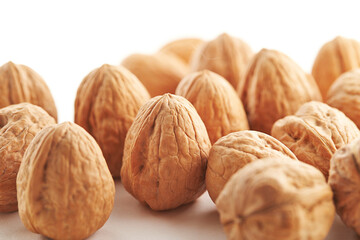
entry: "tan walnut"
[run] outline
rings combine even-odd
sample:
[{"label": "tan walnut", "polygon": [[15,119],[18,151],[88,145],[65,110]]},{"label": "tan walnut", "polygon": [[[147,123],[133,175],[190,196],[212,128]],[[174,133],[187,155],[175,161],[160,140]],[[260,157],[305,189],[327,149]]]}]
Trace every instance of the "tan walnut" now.
[{"label": "tan walnut", "polygon": [[211,199],[215,202],[218,196],[232,175],[247,164],[256,160],[271,157],[276,157],[280,158],[284,156],[290,159],[297,160],[296,156],[283,144],[281,142],[267,134],[255,131],[248,131],[248,130],[231,133],[219,139],[210,149],[206,174],[206,186]]},{"label": "tan walnut", "polygon": [[327,97],[327,104],[340,110],[356,124],[359,129],[360,125],[360,69],[356,69],[345,73],[340,76],[331,86],[328,92]]},{"label": "tan walnut", "polygon": [[238,92],[242,100],[248,117],[249,123],[251,129],[261,131],[270,134],[273,123],[277,120],[291,114],[294,114],[300,106],[306,102],[313,100],[322,100],[319,90],[313,78],[302,70],[296,63],[283,53],[274,50],[262,49],[253,59],[249,66],[242,82],[238,87]]},{"label": "tan walnut", "polygon": [[0,67],[0,90],[1,94],[0,99],[0,108],[2,108],[12,104],[22,103],[23,102],[28,102],[41,107],[46,110],[49,114],[57,120],[57,112],[54,100],[48,87],[45,82],[35,71],[28,67],[24,65],[20,65],[9,62]]},{"label": "tan walnut", "polygon": [[208,153],[211,145],[205,126],[195,109],[185,98],[170,94],[164,94],[164,95],[153,98],[140,108],[138,114],[128,132],[125,142],[125,147],[121,174],[122,182],[126,190],[142,203],[147,205],[154,210],[165,210],[174,208],[193,201],[199,197],[205,190],[205,176]]},{"label": "tan walnut", "polygon": [[123,60],[122,65],[132,72],[143,84],[147,89],[152,97],[166,93],[174,93],[177,86],[181,79],[186,75],[188,71],[188,67],[177,57],[169,54],[161,53],[157,53],[153,55],[138,54],[134,54],[129,56]]},{"label": "tan walnut", "polygon": [[225,232],[229,240],[263,240],[267,239],[276,240],[323,240],[330,230],[335,214],[335,209],[332,198],[333,194],[323,175],[315,168],[299,161],[290,161],[284,158],[272,158],[256,161],[247,165],[232,176],[219,196],[216,203]]},{"label": "tan walnut", "polygon": [[334,194],[334,199],[337,212],[345,224],[355,230],[360,235],[360,196],[359,192],[360,188],[359,186],[360,178],[360,138],[357,139],[339,149],[334,155],[331,160],[331,166],[329,180],[328,182],[332,189]]},{"label": "tan walnut", "polygon": [[19,104],[11,105],[4,108],[0,109],[0,173],[0,212],[9,212],[16,211],[18,207],[16,185],[16,177],[25,151],[36,134],[45,127],[56,123],[55,121],[46,111],[39,107],[28,103],[21,103]]},{"label": "tan walnut", "polygon": [[240,99],[231,85],[221,76],[208,70],[204,70],[187,75],[179,84],[175,93],[186,98],[192,103],[206,126],[211,143],[215,143],[219,138],[232,132],[249,129],[247,117]]},{"label": "tan walnut", "polygon": [[39,233],[53,239],[69,239],[73,240],[86,238],[102,227],[108,218],[113,207],[115,190],[114,182],[101,151],[95,140],[82,128],[73,123],[67,122],[45,128],[36,135],[25,153],[17,178],[17,192],[20,218],[26,228],[35,233]]},{"label": "tan walnut", "polygon": [[197,71],[207,69],[216,73],[222,76],[227,80],[228,80],[233,87],[236,88],[240,81],[250,60],[253,56],[253,53],[251,49],[248,44],[241,40],[225,33],[220,35],[215,39],[204,44],[198,48],[195,52],[191,63],[193,71]]},{"label": "tan walnut", "polygon": [[325,104],[320,102],[313,101],[303,105],[295,114],[279,120],[273,126],[271,135],[279,140],[283,143],[296,155],[299,160],[314,166],[317,168],[328,178],[331,158],[337,149],[352,141],[357,137],[360,136],[360,132],[356,125],[340,111]]},{"label": "tan walnut", "polygon": [[75,122],[81,126],[93,136],[101,148],[111,173],[115,177],[119,177],[122,160],[125,137],[139,109],[150,97],[146,89],[135,76],[122,66],[114,66],[106,64],[94,70],[84,78],[78,89],[75,104]]},{"label": "tan walnut", "polygon": [[351,70],[360,67],[360,44],[358,41],[338,36],[331,41],[326,43],[322,47],[319,51],[317,56],[313,64],[312,73],[317,83],[324,98],[325,98],[329,88],[334,81],[343,73]]}]

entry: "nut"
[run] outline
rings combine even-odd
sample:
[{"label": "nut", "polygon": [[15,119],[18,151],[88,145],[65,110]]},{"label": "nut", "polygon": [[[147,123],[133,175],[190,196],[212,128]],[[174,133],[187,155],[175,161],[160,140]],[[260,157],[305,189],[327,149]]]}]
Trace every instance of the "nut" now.
[{"label": "nut", "polygon": [[219,138],[232,132],[249,129],[247,118],[241,101],[233,88],[224,78],[217,74],[207,70],[203,70],[198,72],[187,75],[179,84],[176,90],[176,94],[184,97],[192,103],[206,126],[211,143],[215,143]]},{"label": "nut", "polygon": [[360,136],[360,132],[356,125],[340,111],[323,103],[314,101],[305,104],[297,111],[295,115],[286,117],[277,121],[273,126],[271,135],[279,140],[283,143],[296,155],[299,160],[317,167],[328,179],[330,164],[330,159],[337,149],[352,141],[357,137]]},{"label": "nut", "polygon": [[251,129],[261,131],[270,134],[273,123],[277,120],[291,114],[294,114],[300,106],[306,102],[313,100],[321,100],[321,95],[315,82],[311,76],[307,74],[294,62],[290,58],[284,54],[274,50],[262,49],[253,59],[245,75],[244,81],[242,81],[238,88],[238,92],[242,100],[248,117],[249,123]]},{"label": "nut", "polygon": [[360,176],[360,138],[357,139],[339,149],[333,156],[331,160],[331,167],[330,171],[329,184],[333,190],[335,203],[337,212],[345,224],[355,230],[360,235],[360,207],[359,203],[360,197],[359,193],[360,187],[359,188]]},{"label": "nut", "polygon": [[162,53],[158,53],[153,55],[135,54],[131,55],[122,61],[122,65],[132,72],[142,82],[149,92],[152,97],[166,93],[174,93],[177,86],[181,79],[187,74],[188,68],[179,58],[172,55]]},{"label": "nut", "polygon": [[49,125],[55,124],[55,120],[50,116],[40,107],[27,103],[20,103],[22,104],[11,105],[4,108],[0,109],[0,170],[1,173],[0,178],[0,212],[9,212],[16,211],[18,207],[16,191],[16,177],[25,151],[37,132]]},{"label": "nut", "polygon": [[219,36],[215,39],[204,44],[195,51],[192,61],[191,66],[193,71],[197,71],[207,69],[219,74],[229,81],[232,86],[236,88],[240,81],[242,76],[244,73],[249,62],[253,55],[252,51],[248,44],[241,40],[237,38],[232,37],[224,33]]},{"label": "nut", "polygon": [[359,129],[360,125],[360,68],[343,74],[332,84],[328,92],[327,97],[327,104],[340,110],[356,124]]},{"label": "nut", "polygon": [[48,127],[39,132],[32,141],[25,153],[17,178],[17,193],[20,219],[28,230],[55,239],[83,239],[91,235],[105,223],[108,218],[113,207],[115,190],[114,182],[109,171],[101,151],[95,140],[83,129],[74,123],[66,122],[61,124]]},{"label": "nut", "polygon": [[316,58],[312,69],[312,73],[318,85],[323,96],[325,97],[331,84],[343,73],[356,68],[360,68],[360,43],[355,40],[342,37],[339,36],[331,41],[324,44],[318,53]]},{"label": "nut", "polygon": [[104,63],[100,68],[96,69],[86,76],[79,87],[75,102],[75,122],[81,126],[93,136],[101,148],[113,177],[119,177],[122,160],[125,137],[139,109],[150,97],[146,89],[135,76],[122,66],[112,66]]},{"label": "nut", "polygon": [[57,120],[57,112],[55,104],[50,91],[48,87],[44,81],[35,71],[28,67],[24,65],[19,65],[9,62],[0,67],[0,90],[1,94],[0,101],[0,108],[2,108],[10,105],[24,102],[28,102],[41,107],[46,110],[49,114]]},{"label": "nut", "polygon": [[229,134],[219,139],[210,149],[206,174],[206,186],[211,199],[215,202],[218,196],[232,175],[247,164],[256,160],[271,157],[275,157],[280,158],[284,156],[292,159],[297,160],[296,156],[283,144],[276,139],[264,133],[253,131],[247,131],[245,130]]},{"label": "nut", "polygon": [[193,201],[199,197],[205,190],[205,175],[207,159],[210,146],[210,141],[208,137],[204,123],[201,120],[195,109],[185,98],[169,94],[164,95],[153,98],[141,107],[135,119],[126,136],[123,163],[121,174],[122,182],[126,190],[142,203],[147,205],[154,210],[165,210],[174,208]]},{"label": "nut", "polygon": [[284,158],[272,158],[253,162],[247,165],[232,176],[219,196],[216,202],[217,207],[220,214],[220,220],[223,225],[225,232],[229,240],[243,240],[247,239],[256,240],[270,239],[283,240],[292,240],[305,239],[320,240],[325,238],[331,227],[335,213],[335,209],[332,199],[332,193],[323,176],[316,168],[298,161],[289,161]]}]

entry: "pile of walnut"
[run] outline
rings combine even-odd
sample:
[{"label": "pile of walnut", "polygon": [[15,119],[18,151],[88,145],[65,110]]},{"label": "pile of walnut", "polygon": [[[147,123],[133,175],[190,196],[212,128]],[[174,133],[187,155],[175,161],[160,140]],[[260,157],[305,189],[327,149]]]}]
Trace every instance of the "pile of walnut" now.
[{"label": "pile of walnut", "polygon": [[338,37],[322,47],[315,61],[311,75],[303,71],[292,59],[279,51],[263,49],[255,55],[245,41],[223,34],[211,41],[205,42],[199,39],[182,39],[169,43],[153,55],[134,54],[124,59],[121,67],[105,64],[89,73],[79,86],[75,102],[75,123],[68,122],[57,124],[57,112],[51,93],[42,78],[30,68],[10,62],[0,67],[0,140],[0,212],[18,211],[22,222],[31,231],[55,239],[85,239],[103,226],[110,215],[114,204],[115,187],[113,178],[120,178],[125,189],[139,201],[154,210],[169,210],[194,201],[207,190],[211,198],[215,202],[228,239],[324,239],[330,230],[336,210],[344,222],[360,234],[360,130],[360,69],[360,43],[354,40]]}]

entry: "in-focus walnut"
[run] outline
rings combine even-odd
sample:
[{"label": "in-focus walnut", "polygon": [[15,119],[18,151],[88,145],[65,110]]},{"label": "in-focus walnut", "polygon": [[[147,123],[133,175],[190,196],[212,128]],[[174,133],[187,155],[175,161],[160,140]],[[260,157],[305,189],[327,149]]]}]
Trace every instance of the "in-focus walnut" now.
[{"label": "in-focus walnut", "polygon": [[2,108],[12,104],[15,104],[24,102],[28,102],[41,107],[57,120],[57,112],[54,100],[48,87],[44,81],[35,71],[28,67],[24,65],[20,65],[9,62],[0,67],[0,108]]},{"label": "in-focus walnut", "polygon": [[225,232],[229,240],[297,240],[301,239],[305,240],[323,240],[330,230],[335,214],[335,208],[332,199],[332,192],[323,175],[315,168],[299,161],[288,161],[284,158],[272,158],[256,161],[247,165],[232,176],[219,196],[216,202],[217,207],[220,214],[220,220],[223,225]]},{"label": "in-focus walnut", "polygon": [[19,104],[11,105],[4,108],[0,109],[0,173],[0,212],[9,212],[16,211],[18,207],[16,185],[16,177],[25,151],[37,132],[49,125],[55,124],[55,120],[46,111],[39,107],[28,103],[21,103]]},{"label": "in-focus walnut", "polygon": [[101,151],[95,140],[82,128],[73,123],[67,122],[45,128],[36,135],[25,153],[17,178],[17,193],[20,218],[26,228],[35,233],[39,233],[53,239],[69,239],[73,240],[86,238],[102,227],[108,218],[113,207],[115,191],[114,182]]},{"label": "in-focus walnut", "polygon": [[208,70],[203,70],[188,75],[180,82],[176,90],[176,94],[184,97],[192,103],[206,126],[211,143],[215,143],[219,138],[232,132],[249,129],[247,118],[241,101],[232,86],[221,76]]},{"label": "in-focus walnut", "polygon": [[188,71],[188,67],[177,57],[168,54],[162,53],[157,53],[153,55],[138,54],[134,54],[129,56],[123,60],[122,65],[132,72],[143,84],[147,89],[152,97],[166,93],[175,93],[175,90],[178,84]]},{"label": "in-focus walnut", "polygon": [[279,120],[273,126],[271,135],[279,140],[283,143],[296,155],[299,160],[317,167],[328,179],[331,158],[337,149],[350,142],[360,135],[360,132],[356,125],[340,111],[323,103],[313,101],[302,105],[295,115],[289,116]]},{"label": "in-focus walnut", "polygon": [[338,36],[331,41],[324,44],[318,53],[316,58],[312,69],[312,73],[317,83],[324,98],[325,98],[329,88],[334,81],[343,73],[356,68],[360,68],[360,44],[358,41]]},{"label": "in-focus walnut", "polygon": [[165,210],[174,208],[193,201],[199,197],[205,190],[205,176],[208,153],[211,145],[205,126],[195,109],[185,98],[179,96],[168,94],[153,98],[140,108],[139,112],[128,132],[126,137],[123,161],[123,165],[121,171],[122,182],[126,190],[142,203],[146,204],[154,210]]},{"label": "in-focus walnut", "polygon": [[333,156],[331,160],[331,166],[329,180],[328,182],[332,189],[334,194],[334,199],[337,212],[345,224],[355,230],[360,235],[360,186],[360,138],[357,139],[339,149]]},{"label": "in-focus walnut", "polygon": [[360,68],[343,74],[332,84],[328,92],[327,97],[327,104],[340,110],[356,124],[359,129],[360,125]]},{"label": "in-focus walnut", "polygon": [[296,156],[283,144],[279,141],[271,136],[267,135],[267,134],[255,131],[247,131],[245,130],[229,134],[219,139],[210,149],[206,174],[206,186],[211,199],[215,202],[218,196],[232,175],[247,164],[253,161],[270,157],[276,157],[280,158],[286,155],[290,159],[297,160]]},{"label": "in-focus walnut", "polygon": [[98,143],[103,153],[113,177],[119,177],[122,160],[125,137],[139,109],[150,97],[146,89],[135,76],[122,66],[113,66],[104,64],[87,75],[82,82],[78,89],[75,104],[75,122],[81,126],[91,134]]},{"label": "in-focus walnut", "polygon": [[250,60],[253,56],[253,53],[251,49],[248,44],[241,40],[224,33],[220,35],[215,39],[204,44],[198,48],[195,52],[191,61],[192,69],[193,71],[197,71],[207,69],[219,74],[229,81],[232,86],[236,88],[240,81]]},{"label": "in-focus walnut", "polygon": [[262,49],[253,59],[249,66],[243,80],[238,87],[238,91],[243,103],[248,117],[249,123],[251,129],[261,131],[270,134],[273,123],[277,120],[291,114],[294,114],[300,106],[306,102],[313,100],[322,100],[321,95],[317,86],[313,78],[302,70],[296,63],[283,53],[274,50]]}]

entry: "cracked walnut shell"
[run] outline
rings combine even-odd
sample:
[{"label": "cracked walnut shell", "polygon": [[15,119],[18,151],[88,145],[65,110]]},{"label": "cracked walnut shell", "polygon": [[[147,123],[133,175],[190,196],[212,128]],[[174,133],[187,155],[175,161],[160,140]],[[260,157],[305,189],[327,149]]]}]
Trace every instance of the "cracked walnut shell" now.
[{"label": "cracked walnut shell", "polygon": [[112,210],[114,202],[115,189],[114,182],[101,151],[95,140],[81,127],[73,123],[67,122],[45,128],[36,135],[25,153],[17,178],[17,192],[19,207],[19,216],[26,228],[33,232],[38,233],[53,239],[83,239],[89,236],[104,225]]},{"label": "cracked walnut shell", "polygon": [[140,108],[138,114],[128,132],[125,142],[125,146],[121,176],[122,182],[126,190],[142,203],[147,205],[154,210],[163,210],[172,209],[195,200],[205,191],[205,175],[207,158],[210,147],[210,141],[204,124],[193,106],[185,98],[170,94],[164,94],[164,95],[153,98]]},{"label": "cracked walnut shell", "polygon": [[332,199],[332,192],[323,175],[315,168],[299,161],[286,160],[284,156],[283,158],[272,158],[256,161],[247,165],[232,176],[221,193],[216,202],[217,207],[220,214],[220,221],[229,240],[245,240],[249,239],[254,240],[323,240],[330,230],[335,214],[335,208]]}]

